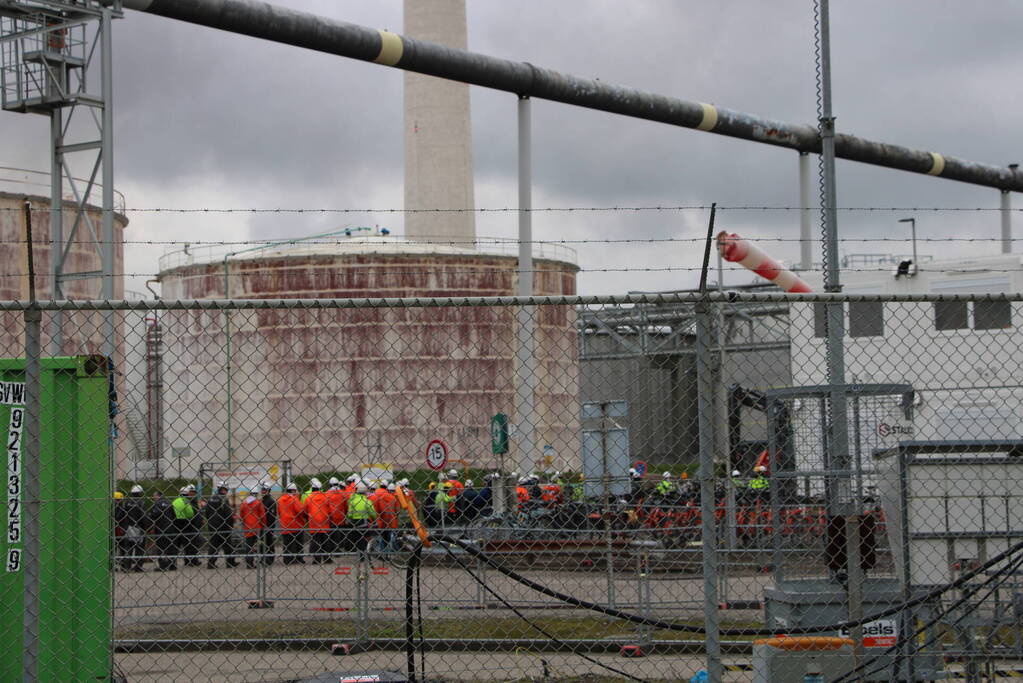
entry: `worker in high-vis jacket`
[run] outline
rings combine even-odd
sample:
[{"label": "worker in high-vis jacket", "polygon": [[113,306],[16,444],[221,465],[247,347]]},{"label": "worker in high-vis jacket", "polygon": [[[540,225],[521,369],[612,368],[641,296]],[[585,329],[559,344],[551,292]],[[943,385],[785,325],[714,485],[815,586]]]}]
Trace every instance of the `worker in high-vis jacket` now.
[{"label": "worker in high-vis jacket", "polygon": [[671,495],[677,492],[677,488],[673,480],[670,472],[664,471],[661,480],[656,486],[655,491],[658,495],[665,496]]},{"label": "worker in high-vis jacket", "polygon": [[376,526],[379,534],[379,547],[381,551],[386,552],[396,551],[398,548],[396,542],[396,532],[398,525],[399,502],[395,494],[396,486],[393,482],[386,486],[381,483],[377,490],[368,496],[377,514]]},{"label": "worker in high-vis jacket", "polygon": [[331,562],[329,543],[330,535],[330,504],[326,495],[322,490],[322,484],[319,479],[313,478],[310,482],[311,489],[304,501],[308,523],[308,528],[310,536],[310,546],[309,550],[313,564],[319,564]]},{"label": "worker in high-vis jacket", "polygon": [[370,530],[371,526],[378,516],[372,502],[367,497],[368,489],[364,482],[359,481],[354,492],[349,498],[346,520],[351,532],[356,550],[365,553],[371,535]]},{"label": "worker in high-vis jacket", "polygon": [[769,494],[770,482],[767,476],[767,468],[762,465],[754,468],[754,476],[749,482],[748,486],[752,494],[758,497],[764,497]]},{"label": "worker in high-vis jacket", "polygon": [[247,568],[254,568],[258,562],[263,562],[262,543],[262,538],[267,526],[266,510],[261,499],[258,485],[247,496],[240,507],[239,514],[242,524],[242,528],[246,546],[246,555],[245,560]]},{"label": "worker in high-vis jacket", "polygon": [[448,482],[445,482],[437,488],[434,497],[434,506],[440,520],[447,519],[448,522],[452,521],[456,511],[456,496],[454,495]]},{"label": "worker in high-vis jacket", "polygon": [[285,565],[306,563],[302,557],[303,537],[306,516],[305,508],[299,496],[297,484],[291,482],[286,487],[286,493],[277,500],[277,509],[283,548],[283,561]]},{"label": "worker in high-vis jacket", "polygon": [[172,502],[175,518],[175,528],[177,535],[177,541],[176,545],[179,553],[184,557],[184,566],[198,566],[200,562],[198,556],[201,541],[198,534],[197,517],[198,507],[195,501],[196,488],[190,484],[178,490],[180,495]]},{"label": "worker in high-vis jacket", "polygon": [[328,490],[324,493],[328,502],[329,520],[330,530],[328,536],[329,553],[334,555],[345,551],[344,541],[345,537],[345,531],[344,527],[346,520],[348,501],[351,495],[336,477],[331,477]]}]

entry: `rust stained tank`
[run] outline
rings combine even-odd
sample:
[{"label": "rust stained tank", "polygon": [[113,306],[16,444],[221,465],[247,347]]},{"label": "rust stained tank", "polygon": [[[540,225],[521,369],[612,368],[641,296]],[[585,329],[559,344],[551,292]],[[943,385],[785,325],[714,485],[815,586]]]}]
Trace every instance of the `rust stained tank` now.
[{"label": "rust stained tank", "polygon": [[[24,210],[25,199],[30,202],[36,299],[52,300],[51,211],[49,197],[0,191],[0,299],[27,301],[29,296],[27,225]],[[57,354],[52,347],[51,313],[44,313],[41,328],[41,348],[44,356],[93,354],[102,353],[104,348],[103,313],[77,311],[64,313],[61,350]],[[98,271],[102,269],[101,257],[88,229],[80,225],[63,264],[65,273]],[[24,321],[22,312],[0,311],[0,357],[24,357]],[[123,298],[123,233],[129,221],[123,214],[114,212],[114,299]],[[68,280],[62,284],[64,298],[80,300],[100,298],[102,282],[99,278]],[[130,470],[128,442],[126,438],[115,439],[116,476],[123,476]],[[114,367],[124,362],[124,339],[120,313],[115,313]],[[75,205],[67,200],[61,210],[64,236],[71,235],[75,222]],[[94,225],[99,226],[102,219],[101,208],[92,206],[87,213]],[[122,415],[115,420],[120,434],[127,435]],[[124,397],[124,388],[119,367],[116,390]]]},{"label": "rust stained tank", "polygon": [[[515,310],[509,307],[369,307],[340,309],[215,312],[174,312],[164,317],[167,446],[191,452],[195,462],[226,462],[229,446],[231,462],[292,460],[297,472],[355,469],[364,462],[388,462],[401,469],[422,467],[426,444],[435,437],[447,441],[453,456],[480,467],[496,466],[490,451],[489,420],[500,411],[515,419]],[[334,244],[296,245],[227,257],[178,252],[164,257],[160,275],[165,299],[369,298],[510,296],[515,290],[517,260],[514,243],[492,242],[476,249],[404,241],[391,236],[354,237]],[[535,335],[538,357],[534,420],[537,447],[553,446],[552,468],[578,467],[578,363],[574,310],[567,305],[537,308]],[[537,295],[574,295],[577,269],[571,249],[546,250],[534,256],[534,290]]]},{"label": "rust stained tank", "polygon": [[[28,301],[29,296],[28,257],[24,203],[27,198],[31,205],[36,298],[42,300],[52,299],[51,211],[48,198],[0,192],[0,299]],[[98,313],[75,312],[65,315],[64,336],[61,352],[66,355],[101,353],[103,346],[102,314]],[[101,271],[101,258],[88,230],[79,229],[65,259],[64,273]],[[18,357],[24,355],[24,328],[20,313],[4,312],[0,335],[0,357]],[[123,298],[123,232],[128,222],[122,214],[115,212],[114,225],[114,299]],[[101,281],[98,277],[67,281],[63,285],[65,299],[95,299],[100,297]],[[65,202],[62,213],[64,236],[71,235],[75,220],[73,203]],[[44,354],[51,355],[51,329],[47,322],[50,314],[44,314],[42,329],[42,346]],[[87,213],[97,227],[101,221],[101,209],[93,206]],[[115,341],[115,348],[120,349],[121,338]]]}]

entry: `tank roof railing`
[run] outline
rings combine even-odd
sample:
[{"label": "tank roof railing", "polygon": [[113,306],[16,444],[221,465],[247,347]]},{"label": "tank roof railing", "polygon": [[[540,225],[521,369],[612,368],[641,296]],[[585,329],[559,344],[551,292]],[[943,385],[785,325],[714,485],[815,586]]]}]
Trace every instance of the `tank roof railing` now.
[{"label": "tank roof railing", "polygon": [[[7,192],[11,194],[30,194],[45,197],[49,196],[51,184],[49,172],[39,171],[14,167],[0,166],[0,192]],[[119,191],[114,189],[114,210],[118,213],[123,214],[127,211],[124,195]],[[98,182],[93,182],[93,196],[101,196],[102,185]],[[72,192],[65,192],[63,196],[64,201],[75,202],[76,198]],[[90,181],[86,179],[76,177],[72,179],[85,185]],[[98,211],[102,208],[97,204],[93,204],[92,208]]]},{"label": "tank roof railing", "polygon": [[[159,259],[160,273],[183,267],[266,258],[283,258],[299,256],[323,255],[379,254],[386,255],[414,254],[475,255],[518,257],[518,239],[480,236],[470,239],[460,240],[451,237],[421,238],[415,241],[379,231],[375,228],[347,227],[301,238],[239,244],[206,244],[195,246],[185,243],[182,248],[170,247]],[[536,242],[533,246],[533,258],[576,264],[579,260],[575,250],[561,243]],[[372,229],[375,234],[358,234]]]}]

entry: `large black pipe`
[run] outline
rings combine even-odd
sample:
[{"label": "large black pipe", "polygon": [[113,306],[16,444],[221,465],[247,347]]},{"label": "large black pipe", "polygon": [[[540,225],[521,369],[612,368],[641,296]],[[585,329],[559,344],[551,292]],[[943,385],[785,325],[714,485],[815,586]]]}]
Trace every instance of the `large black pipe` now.
[{"label": "large black pipe", "polygon": [[[254,0],[123,0],[124,7],[204,26],[457,81],[532,97],[744,139],[806,152],[820,153],[821,143],[815,126],[784,123],[697,102],[673,98],[594,80],[580,78],[526,63],[506,60],[331,19]],[[836,156],[840,158],[1005,190],[1023,191],[1023,174],[1001,167],[972,162],[935,153],[838,134],[835,139]]]}]

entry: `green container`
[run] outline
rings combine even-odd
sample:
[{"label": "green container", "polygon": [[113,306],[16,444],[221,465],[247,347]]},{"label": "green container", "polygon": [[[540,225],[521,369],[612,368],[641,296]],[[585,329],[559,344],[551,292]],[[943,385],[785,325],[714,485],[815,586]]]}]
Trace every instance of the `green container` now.
[{"label": "green container", "polygon": [[[103,357],[85,356],[41,359],[39,571],[39,618],[37,676],[39,681],[86,681],[111,680],[111,653],[111,463],[109,441],[108,369]],[[11,512],[11,493],[5,489],[4,533],[0,535],[5,563],[0,572],[0,639],[6,651],[0,658],[0,682],[23,681],[23,648],[24,566],[13,572],[6,564],[9,549],[24,548],[24,543],[9,543],[7,530]],[[24,382],[24,359],[0,359],[0,382]],[[0,404],[0,430],[11,444],[11,412],[23,406]],[[4,476],[10,486],[10,449]],[[5,397],[0,383],[0,403],[13,401],[10,393]]]}]

